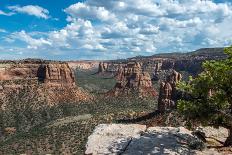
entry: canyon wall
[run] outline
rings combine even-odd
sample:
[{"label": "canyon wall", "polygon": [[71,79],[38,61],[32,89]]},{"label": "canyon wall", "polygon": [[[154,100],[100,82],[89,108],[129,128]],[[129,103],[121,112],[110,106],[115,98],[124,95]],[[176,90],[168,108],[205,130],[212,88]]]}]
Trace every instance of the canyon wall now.
[{"label": "canyon wall", "polygon": [[39,96],[44,96],[47,104],[53,105],[61,103],[72,102],[74,103],[80,101],[89,99],[89,95],[85,92],[79,89],[76,85],[74,73],[67,63],[63,62],[41,61],[35,61],[30,61],[8,62],[1,63],[0,68],[0,86],[1,102],[5,102],[4,99],[12,93],[10,92],[15,92],[15,95],[22,93],[27,93],[24,89],[36,89],[35,93]]},{"label": "canyon wall", "polygon": [[69,61],[67,62],[69,66],[73,69],[86,70],[93,70],[98,68],[99,61]]}]

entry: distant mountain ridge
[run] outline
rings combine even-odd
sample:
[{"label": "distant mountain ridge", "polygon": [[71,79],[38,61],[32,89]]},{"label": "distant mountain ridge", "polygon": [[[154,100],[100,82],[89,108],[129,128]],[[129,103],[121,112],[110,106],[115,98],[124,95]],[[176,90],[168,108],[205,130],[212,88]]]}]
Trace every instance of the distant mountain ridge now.
[{"label": "distant mountain ridge", "polygon": [[151,56],[138,56],[130,58],[128,58],[128,60],[137,59],[141,59],[158,58],[174,58],[172,59],[180,58],[184,58],[197,56],[210,57],[222,57],[220,58],[226,57],[226,54],[224,54],[224,49],[223,47],[220,47],[216,48],[203,48],[190,52],[179,52],[167,53],[163,53],[155,54]]}]

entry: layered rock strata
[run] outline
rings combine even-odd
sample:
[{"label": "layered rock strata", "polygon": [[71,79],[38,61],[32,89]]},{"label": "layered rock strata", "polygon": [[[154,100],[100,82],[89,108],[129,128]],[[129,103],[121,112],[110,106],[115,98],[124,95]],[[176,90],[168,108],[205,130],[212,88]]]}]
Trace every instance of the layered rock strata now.
[{"label": "layered rock strata", "polygon": [[110,91],[109,90],[109,94],[116,96],[123,95],[127,95],[131,93],[136,93],[140,95],[141,96],[156,96],[156,92],[152,86],[152,84],[150,76],[147,72],[143,72],[141,68],[142,65],[140,63],[134,62],[130,62],[124,67],[120,66],[116,75],[116,78],[117,82],[114,88]]},{"label": "layered rock strata", "polygon": [[26,87],[36,88],[39,90],[34,92],[36,93],[40,92],[46,96],[46,102],[51,105],[62,103],[75,102],[82,100],[89,100],[89,95],[77,87],[75,81],[75,77],[72,69],[68,65],[67,63],[63,62],[43,62],[39,63],[31,61],[29,62],[5,64],[1,66],[0,74],[5,76],[1,76],[0,85],[0,92],[2,100],[4,100],[10,92],[14,91],[19,92],[23,92]]}]

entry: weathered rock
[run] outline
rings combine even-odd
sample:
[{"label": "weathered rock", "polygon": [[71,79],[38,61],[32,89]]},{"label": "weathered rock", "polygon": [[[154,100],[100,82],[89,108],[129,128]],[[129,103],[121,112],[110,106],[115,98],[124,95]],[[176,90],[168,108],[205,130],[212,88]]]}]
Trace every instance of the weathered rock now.
[{"label": "weathered rock", "polygon": [[39,64],[35,64],[31,63],[29,64],[19,64],[5,65],[0,67],[0,80],[10,80],[27,79],[32,79],[37,77],[37,71],[39,67]]},{"label": "weathered rock", "polygon": [[49,87],[51,88],[46,88],[47,100],[48,104],[52,106],[53,105],[69,103],[78,103],[80,101],[86,101],[91,99],[89,98],[91,98],[89,94],[82,90],[77,87]]},{"label": "weathered rock", "polygon": [[113,124],[109,125],[105,124],[101,124],[96,127],[93,133],[88,139],[88,141],[86,145],[86,149],[85,154],[88,155],[108,154],[119,154],[123,152],[126,148],[132,139],[132,138],[136,138],[140,137],[140,134],[146,130],[146,126],[144,125],[133,124],[131,125]]},{"label": "weathered rock", "polygon": [[150,76],[147,72],[143,72],[141,68],[141,64],[136,62],[130,62],[124,67],[120,66],[116,75],[116,78],[117,82],[114,88],[108,92],[108,94],[116,96],[121,95],[126,95],[132,93],[137,93],[142,96],[156,96],[156,92],[152,86],[152,84]]},{"label": "weathered rock", "polygon": [[16,128],[14,127],[8,127],[4,129],[4,134],[7,135],[12,135],[16,133]]},{"label": "weathered rock", "polygon": [[98,73],[103,73],[107,71],[107,64],[106,63],[100,62],[99,65],[98,69]]},{"label": "weathered rock", "polygon": [[46,86],[51,87],[55,86],[56,87],[60,87],[64,86],[69,87],[74,87],[75,85],[75,79],[74,74],[70,67],[69,67],[67,63],[63,63],[61,64],[49,64],[41,65],[38,70],[38,77],[40,81],[44,82]]},{"label": "weathered rock", "polygon": [[210,140],[214,141],[214,142],[218,141],[225,142],[227,137],[228,137],[228,133],[229,134],[227,129],[222,127],[217,128],[209,127],[199,127],[203,130],[201,131],[204,132],[207,139]]},{"label": "weathered rock", "polygon": [[159,61],[154,64],[154,68],[153,71],[154,69],[152,76],[153,74],[152,80],[156,81],[159,80],[159,74],[161,70],[162,64],[162,62],[159,62]]},{"label": "weathered rock", "polygon": [[165,112],[166,110],[174,108],[176,106],[175,103],[177,100],[178,99],[177,96],[176,84],[182,79],[182,75],[174,70],[173,69],[173,73],[167,77],[165,82],[161,82],[160,87],[158,102],[158,110],[161,112]]},{"label": "weathered rock", "polygon": [[105,125],[107,124],[98,125],[88,139],[86,146],[86,150],[85,154],[87,155],[116,154],[134,155],[153,154],[161,154],[159,155],[166,154],[180,155],[191,154],[219,154],[217,151],[213,150],[206,149],[202,151],[195,150],[191,147],[194,145],[198,147],[202,148],[203,144],[199,139],[193,136],[190,131],[182,127],[174,128],[176,127],[151,127],[146,129],[146,126],[133,124],[127,125],[117,124]]},{"label": "weathered rock", "polygon": [[70,67],[71,68],[75,70],[75,69],[82,70],[93,70],[98,68],[99,62],[97,61],[69,61],[67,62]]},{"label": "weathered rock", "polygon": [[[24,91],[24,87],[29,87],[32,89],[36,89],[34,93],[38,93],[45,94],[46,102],[51,105],[62,103],[70,103],[70,102],[74,103],[80,101],[89,99],[89,95],[83,91],[79,89],[76,85],[73,70],[69,67],[67,63],[63,62],[42,61],[35,61],[34,63],[32,60],[28,61],[18,62],[6,64],[1,65],[0,75],[5,75],[1,77],[0,84],[0,88],[1,99],[3,103],[5,99],[12,91],[16,92]],[[6,103],[2,104],[0,102],[0,108],[4,109]]]}]

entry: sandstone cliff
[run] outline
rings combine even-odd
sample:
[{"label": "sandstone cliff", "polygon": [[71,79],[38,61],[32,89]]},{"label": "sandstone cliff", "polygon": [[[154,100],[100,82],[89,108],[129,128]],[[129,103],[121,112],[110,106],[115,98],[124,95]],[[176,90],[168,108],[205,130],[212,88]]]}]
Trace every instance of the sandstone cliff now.
[{"label": "sandstone cliff", "polygon": [[176,107],[176,102],[178,98],[178,93],[176,87],[178,82],[180,82],[182,78],[182,75],[174,70],[173,70],[172,74],[168,76],[167,76],[166,80],[160,83],[160,88],[158,102],[158,110],[161,112],[165,112],[165,111]]},{"label": "sandstone cliff", "polygon": [[75,69],[82,70],[93,70],[98,68],[98,67],[99,62],[97,61],[70,61],[68,62],[67,62],[70,67],[75,70]]},{"label": "sandstone cliff", "polygon": [[17,90],[17,92],[23,91],[25,86],[30,87],[36,88],[41,90],[40,93],[45,94],[46,98],[46,102],[51,105],[68,102],[77,102],[81,100],[89,100],[89,95],[77,87],[75,81],[75,77],[72,69],[68,65],[67,63],[63,62],[39,61],[25,61],[23,62],[5,63],[1,65],[0,76],[0,89],[1,87],[0,93],[4,95],[1,96],[7,96],[9,92]]},{"label": "sandstone cliff", "polygon": [[135,62],[129,62],[126,66],[122,67],[121,65],[118,69],[118,71],[116,74],[116,78],[117,82],[114,88],[107,93],[114,96],[133,94],[137,94],[141,96],[156,96],[156,92],[152,86],[152,84],[150,76],[147,72],[143,72],[141,66],[142,64]]},{"label": "sandstone cliff", "polygon": [[54,63],[53,65],[52,63],[50,64],[40,65],[39,69],[38,67],[38,72],[37,77],[38,75],[38,80],[44,82],[46,86],[51,87],[61,87],[65,86],[70,87],[74,87],[75,85],[75,80],[74,73],[68,65],[69,64],[63,63],[59,64]]},{"label": "sandstone cliff", "polygon": [[107,72],[108,64],[103,62],[100,62],[98,66],[98,72],[96,73],[101,74]]}]

